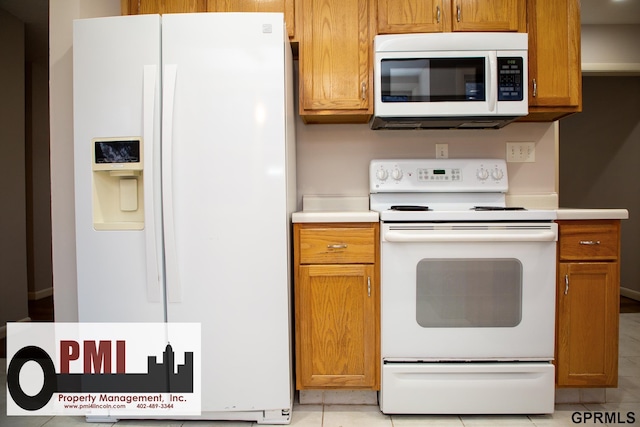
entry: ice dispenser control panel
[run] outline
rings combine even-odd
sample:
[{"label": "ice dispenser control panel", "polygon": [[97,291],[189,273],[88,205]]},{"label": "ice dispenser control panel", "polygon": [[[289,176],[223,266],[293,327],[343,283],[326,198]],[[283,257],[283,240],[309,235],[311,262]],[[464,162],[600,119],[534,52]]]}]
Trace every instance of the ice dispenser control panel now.
[{"label": "ice dispenser control panel", "polygon": [[107,138],[97,139],[92,140],[93,146],[93,154],[94,170],[142,170],[142,146],[140,138],[121,139],[119,138]]}]

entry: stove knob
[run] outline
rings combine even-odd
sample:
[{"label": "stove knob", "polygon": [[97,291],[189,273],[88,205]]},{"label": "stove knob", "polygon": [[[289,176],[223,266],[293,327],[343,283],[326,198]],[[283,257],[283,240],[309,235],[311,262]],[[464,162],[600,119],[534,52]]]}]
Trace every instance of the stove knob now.
[{"label": "stove knob", "polygon": [[381,181],[385,181],[388,177],[388,173],[387,170],[381,169],[379,169],[376,173],[376,178]]},{"label": "stove knob", "polygon": [[487,169],[482,168],[477,171],[477,178],[481,180],[485,180],[489,177],[489,173]]},{"label": "stove knob", "polygon": [[403,173],[401,169],[396,168],[396,169],[393,170],[391,174],[392,178],[397,181],[401,180],[403,176]]},{"label": "stove knob", "polygon": [[497,168],[492,171],[491,175],[493,179],[498,180],[502,179],[504,175],[504,172],[500,169]]}]

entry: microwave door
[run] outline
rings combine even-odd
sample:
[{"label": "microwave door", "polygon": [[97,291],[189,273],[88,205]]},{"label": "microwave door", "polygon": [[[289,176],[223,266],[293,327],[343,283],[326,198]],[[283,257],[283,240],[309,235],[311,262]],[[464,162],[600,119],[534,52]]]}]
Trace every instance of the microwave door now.
[{"label": "microwave door", "polygon": [[380,59],[378,64],[380,72],[378,84],[380,89],[377,108],[387,116],[405,117],[429,115],[434,117],[456,115],[484,115],[494,113],[496,108],[497,88],[491,82],[491,78],[497,74],[496,52],[430,52],[428,56],[415,52],[410,55],[404,54],[401,58],[389,53]]}]

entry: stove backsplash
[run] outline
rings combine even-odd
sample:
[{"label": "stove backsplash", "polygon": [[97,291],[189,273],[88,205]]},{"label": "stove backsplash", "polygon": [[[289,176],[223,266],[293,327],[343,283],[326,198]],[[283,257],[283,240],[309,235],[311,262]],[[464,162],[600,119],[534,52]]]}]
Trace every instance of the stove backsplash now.
[{"label": "stove backsplash", "polygon": [[507,163],[510,187],[507,196],[507,206],[524,206],[528,208],[558,208],[557,184],[558,123],[513,123],[500,130],[397,130],[371,131],[367,125],[306,125],[299,120],[296,124],[297,142],[297,183],[299,206],[303,195],[362,196],[368,196],[368,167],[371,159],[394,158],[435,158],[435,144],[448,143],[449,158],[506,158],[506,142],[535,142],[535,162],[525,163]]}]

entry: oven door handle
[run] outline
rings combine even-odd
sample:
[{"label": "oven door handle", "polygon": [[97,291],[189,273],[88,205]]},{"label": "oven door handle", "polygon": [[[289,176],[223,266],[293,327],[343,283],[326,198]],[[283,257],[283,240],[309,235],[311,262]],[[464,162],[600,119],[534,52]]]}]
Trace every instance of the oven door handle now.
[{"label": "oven door handle", "polygon": [[552,242],[557,240],[557,236],[555,232],[551,230],[537,230],[535,231],[512,231],[503,233],[497,232],[487,232],[477,233],[469,232],[435,231],[422,232],[410,231],[388,231],[384,233],[384,240],[388,242],[408,243],[455,242]]}]

